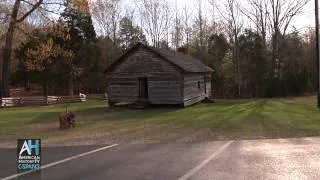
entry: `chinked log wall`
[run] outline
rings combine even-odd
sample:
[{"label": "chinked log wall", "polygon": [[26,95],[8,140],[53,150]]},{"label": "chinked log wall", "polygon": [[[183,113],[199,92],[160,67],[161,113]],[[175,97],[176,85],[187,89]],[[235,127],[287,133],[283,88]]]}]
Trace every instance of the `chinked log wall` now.
[{"label": "chinked log wall", "polygon": [[[188,74],[184,74],[184,91],[183,89],[184,97],[184,106],[188,106],[192,104],[196,103],[204,99],[210,95],[211,91],[211,85],[207,82],[211,82],[211,78],[210,75],[201,73],[192,73]],[[206,82],[206,86],[205,88],[205,84]],[[206,87],[206,92],[205,90]]]},{"label": "chinked log wall", "polygon": [[147,78],[148,88],[149,102],[152,104],[182,104],[182,79],[180,71],[177,67],[166,61],[162,59],[158,56],[148,51],[149,50],[140,49],[129,55],[119,64],[117,66],[109,75],[108,89],[107,90],[109,96],[109,100],[113,102],[134,102],[138,100],[139,96],[139,78],[143,77]]},{"label": "chinked log wall", "polygon": [[177,76],[173,74],[144,74],[138,73],[136,74],[127,75],[125,74],[117,74],[117,78],[110,79],[108,88],[108,92],[109,100],[113,102],[134,102],[138,100],[139,96],[139,80],[138,82],[139,77],[146,77],[148,82],[148,92],[149,96],[148,99],[151,104],[178,104],[182,103],[182,88],[181,77]]},{"label": "chinked log wall", "polygon": [[182,102],[182,90],[181,77],[177,77],[173,76],[170,78],[160,77],[154,76],[156,77],[151,77],[149,83],[149,92],[150,90],[149,99],[150,103],[155,104],[181,104]]}]

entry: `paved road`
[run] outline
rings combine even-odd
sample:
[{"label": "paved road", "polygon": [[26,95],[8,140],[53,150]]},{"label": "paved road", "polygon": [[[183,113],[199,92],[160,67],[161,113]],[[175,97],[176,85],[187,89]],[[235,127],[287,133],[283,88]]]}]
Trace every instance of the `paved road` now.
[{"label": "paved road", "polygon": [[[79,180],[96,179],[105,179],[120,180],[131,179],[136,180],[145,179],[150,180],[157,179],[161,180],[172,179],[252,179],[315,179],[320,179],[320,138],[304,138],[300,139],[253,140],[241,141],[221,141],[202,143],[151,144],[142,144],[120,145],[87,155],[50,167],[44,169],[40,172],[32,173],[21,176],[17,179],[35,179],[40,177],[43,179],[75,179]],[[82,147],[67,147],[45,148],[42,155],[43,161],[43,165],[54,162],[72,156],[93,150],[102,147],[96,146],[84,146]],[[0,179],[15,174],[15,149],[0,149]]]}]

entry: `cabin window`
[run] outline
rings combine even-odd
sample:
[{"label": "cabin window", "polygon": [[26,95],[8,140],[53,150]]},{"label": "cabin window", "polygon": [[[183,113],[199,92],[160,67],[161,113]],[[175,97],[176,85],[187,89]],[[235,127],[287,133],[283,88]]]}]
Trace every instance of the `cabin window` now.
[{"label": "cabin window", "polygon": [[201,84],[199,80],[197,84],[199,90],[200,88],[201,90]]}]

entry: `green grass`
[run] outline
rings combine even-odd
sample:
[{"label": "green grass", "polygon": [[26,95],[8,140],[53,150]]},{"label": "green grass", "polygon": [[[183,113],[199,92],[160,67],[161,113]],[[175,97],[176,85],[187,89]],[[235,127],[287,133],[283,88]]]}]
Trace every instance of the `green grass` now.
[{"label": "green grass", "polygon": [[58,129],[58,118],[61,112],[65,112],[64,105],[58,105],[42,107],[18,108],[0,109],[0,144],[9,144],[13,142],[18,138],[31,137],[41,137],[45,143],[52,144],[56,143],[69,144],[75,143],[94,144],[98,143],[150,141],[155,142],[184,141],[194,141],[230,139],[286,138],[295,137],[316,136],[320,135],[320,110],[316,108],[315,97],[301,97],[299,98],[275,99],[241,100],[219,100],[213,104],[200,104],[185,108],[154,108],[146,110],[132,110],[125,108],[110,108],[106,107],[106,102],[100,101],[92,101],[81,103],[72,104],[70,108],[76,112],[76,128],[62,131]]}]

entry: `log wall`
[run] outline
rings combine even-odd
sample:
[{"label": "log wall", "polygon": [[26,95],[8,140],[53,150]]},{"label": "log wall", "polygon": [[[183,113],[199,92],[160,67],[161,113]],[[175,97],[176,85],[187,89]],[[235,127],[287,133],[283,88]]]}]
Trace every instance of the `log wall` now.
[{"label": "log wall", "polygon": [[204,97],[209,97],[211,93],[211,77],[209,74],[201,73],[191,73],[187,74],[184,74],[184,78],[183,85],[184,86],[183,91],[183,96],[184,106],[188,106],[196,103],[201,101],[206,98]]},{"label": "log wall", "polygon": [[143,77],[147,78],[148,83],[148,97],[149,103],[154,104],[180,104],[183,102],[182,97],[182,80],[181,73],[180,69],[168,62],[164,60],[157,55],[147,50],[143,49],[139,49],[134,52],[113,68],[112,72],[109,72],[108,84],[107,89],[108,97],[110,102],[135,102],[139,100],[139,78]]}]

